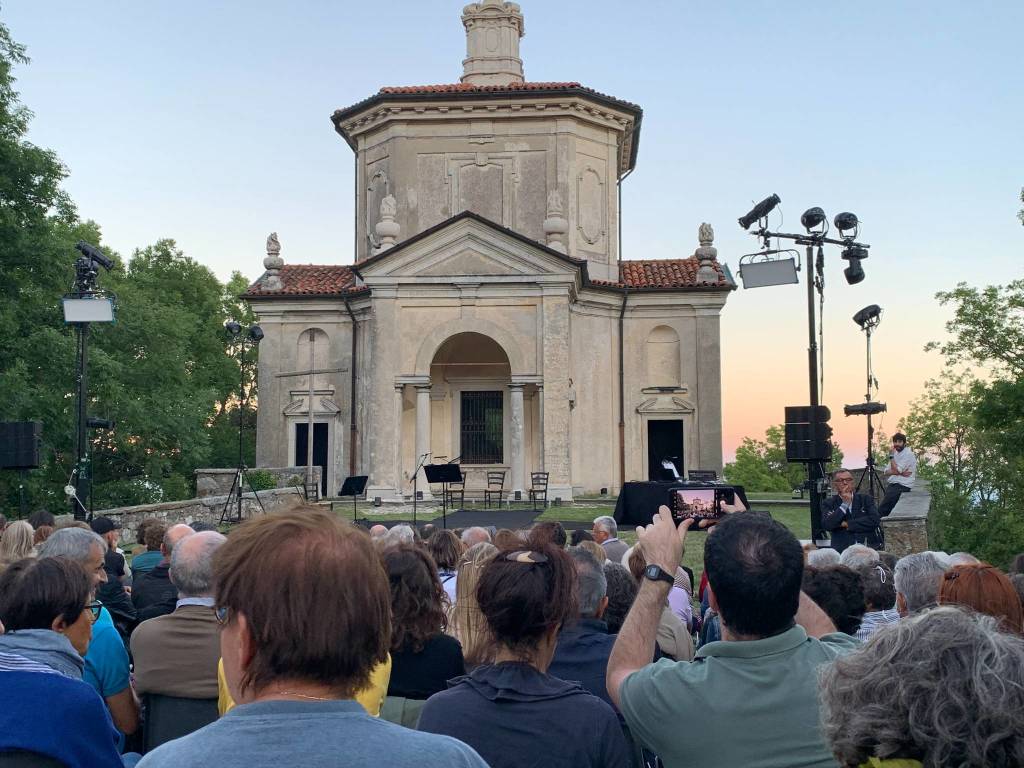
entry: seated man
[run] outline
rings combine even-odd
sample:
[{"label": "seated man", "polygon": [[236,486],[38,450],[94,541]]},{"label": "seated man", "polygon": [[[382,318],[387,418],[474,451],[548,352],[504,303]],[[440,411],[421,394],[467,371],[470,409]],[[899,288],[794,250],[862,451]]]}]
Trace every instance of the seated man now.
[{"label": "seated man", "polygon": [[166,523],[154,518],[145,518],[139,526],[138,531],[138,542],[147,548],[133,557],[131,564],[133,577],[137,578],[143,574],[149,572],[161,562],[163,558],[161,551],[163,537],[167,529]]},{"label": "seated man", "polygon": [[218,696],[217,669],[220,652],[219,638],[220,632],[214,609],[213,586],[213,555],[227,539],[218,532],[204,532],[187,536],[174,546],[169,573],[171,582],[178,588],[179,598],[173,613],[148,620],[139,625],[131,639],[131,649],[135,664],[136,692],[141,695],[148,693],[195,699],[214,699]]},{"label": "seated man", "polygon": [[706,541],[704,559],[711,590],[710,603],[720,616],[722,640],[702,646],[693,662],[662,660],[649,664],[661,611],[683,551],[683,540],[692,521],[687,519],[676,529],[667,507],[661,507],[650,526],[636,529],[649,564],[635,602],[616,641],[608,666],[608,689],[635,738],[659,755],[667,768],[702,765],[776,767],[835,768],[835,762],[820,730],[817,668],[858,646],[856,639],[836,632],[831,620],[801,591],[803,552],[797,539],[781,523],[749,511],[726,515]]},{"label": "seated man", "polygon": [[841,469],[833,474],[834,495],[822,501],[822,526],[831,533],[831,542],[834,549],[841,553],[852,544],[864,544],[874,549],[881,548],[881,520],[873,498],[870,494],[855,493],[853,475],[849,470]]},{"label": "seated man", "polygon": [[169,573],[171,558],[175,544],[185,537],[194,533],[193,529],[187,525],[178,524],[168,528],[164,535],[161,550],[164,559],[150,571],[136,579],[132,592],[132,601],[136,609],[138,622],[174,612],[178,597],[178,590],[170,580]]},{"label": "seated man", "polygon": [[90,528],[105,541],[107,548],[104,557],[104,568],[107,576],[106,581],[97,587],[96,596],[110,613],[123,642],[129,637],[137,622],[135,608],[123,585],[130,582],[131,571],[128,567],[123,553],[117,547],[121,527],[110,518],[103,516],[96,516],[90,523]]},{"label": "seated man", "polygon": [[617,538],[617,524],[614,518],[610,516],[601,516],[593,520],[592,533],[593,539],[605,549],[609,561],[620,564],[629,547],[626,543]]},{"label": "seated man", "polygon": [[938,596],[943,576],[948,566],[933,552],[927,551],[907,555],[897,561],[893,575],[896,594],[896,608],[902,618],[934,606],[938,603]]},{"label": "seated man", "polygon": [[487,768],[474,750],[453,739],[418,733],[368,715],[352,694],[368,686],[373,668],[386,660],[390,636],[390,588],[386,574],[365,532],[315,508],[303,508],[254,518],[237,527],[214,557],[214,579],[224,673],[235,707],[216,722],[148,753],[138,765],[148,768],[208,766],[327,765]]}]

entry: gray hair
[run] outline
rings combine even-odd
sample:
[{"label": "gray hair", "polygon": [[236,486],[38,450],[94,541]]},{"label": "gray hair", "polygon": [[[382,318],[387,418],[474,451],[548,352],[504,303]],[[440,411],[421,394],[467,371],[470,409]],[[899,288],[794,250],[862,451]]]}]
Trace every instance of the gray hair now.
[{"label": "gray hair", "polygon": [[478,543],[491,542],[491,536],[487,529],[479,526],[473,526],[465,529],[461,535],[461,540],[467,547],[472,546]]},{"label": "gray hair", "polygon": [[389,529],[387,533],[374,540],[380,551],[402,545],[411,545],[415,544],[415,534],[411,526],[404,524],[398,524]]},{"label": "gray hair", "polygon": [[853,544],[845,549],[840,555],[839,564],[854,569],[876,565],[879,561],[879,555],[876,550],[861,544]]},{"label": "gray hair", "polygon": [[871,757],[919,759],[925,766],[1001,766],[1024,765],[1024,637],[999,631],[997,619],[984,615],[968,613],[954,607],[939,607],[881,629],[861,648],[820,669],[823,731],[839,764],[846,767],[865,765]]},{"label": "gray hair", "polygon": [[617,536],[617,524],[614,518],[610,516],[599,516],[593,520],[593,525],[605,531],[613,538]]},{"label": "gray hair", "polygon": [[171,557],[169,574],[172,582],[178,589],[180,597],[208,597],[213,595],[213,554],[227,539],[221,534],[212,530],[189,535],[178,541],[173,550]]},{"label": "gray hair", "polygon": [[578,546],[569,548],[568,552],[574,562],[577,574],[577,588],[578,608],[580,616],[584,618],[592,618],[596,615],[602,598],[607,596],[607,581],[602,564],[597,561],[593,554],[584,548]]},{"label": "gray hair", "polygon": [[894,582],[897,593],[902,595],[909,615],[936,604],[941,583],[941,578],[947,568],[933,552],[922,552],[905,556],[898,561],[894,570]]},{"label": "gray hair", "polygon": [[814,567],[828,567],[840,564],[840,555],[836,550],[829,547],[809,551],[807,555],[807,565]]},{"label": "gray hair", "polygon": [[981,562],[978,558],[971,554],[966,552],[957,552],[950,555],[950,567],[961,565],[971,565],[980,564]]},{"label": "gray hair", "polygon": [[75,527],[56,530],[41,546],[39,552],[39,558],[62,557],[84,564],[91,559],[94,548],[98,547],[101,551],[106,552],[107,545],[103,538],[91,530]]}]

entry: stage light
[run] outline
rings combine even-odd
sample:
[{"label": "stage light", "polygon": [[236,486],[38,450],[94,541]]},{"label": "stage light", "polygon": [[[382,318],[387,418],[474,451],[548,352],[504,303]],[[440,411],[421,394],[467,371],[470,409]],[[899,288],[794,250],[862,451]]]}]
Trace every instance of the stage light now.
[{"label": "stage light", "polygon": [[780,197],[775,193],[757,204],[746,214],[738,219],[740,226],[746,230],[756,221],[767,216],[781,201]]},{"label": "stage light", "polygon": [[876,415],[887,411],[887,407],[885,403],[874,401],[868,401],[868,402],[851,405],[844,405],[844,413],[846,416],[857,415]]},{"label": "stage light", "polygon": [[249,329],[248,334],[249,338],[254,342],[258,343],[260,341],[264,338],[264,333],[259,325],[254,325]]},{"label": "stage light", "polygon": [[62,301],[65,323],[114,322],[114,307],[113,302],[110,298],[97,296],[90,296],[83,298],[63,298]]},{"label": "stage light", "polygon": [[96,417],[87,417],[87,427],[93,429],[113,430],[115,427],[115,421]]},{"label": "stage light", "polygon": [[[856,238],[859,227],[859,221],[857,215],[851,212],[841,212],[834,217],[834,224],[842,237]],[[849,235],[844,233],[851,231],[852,229],[853,233]]]},{"label": "stage light", "polygon": [[856,313],[852,318],[855,323],[863,329],[868,325],[877,326],[882,310],[879,305],[869,305]]},{"label": "stage light", "polygon": [[226,322],[224,326],[227,332],[232,336],[237,336],[241,331],[241,324],[236,321],[232,320],[227,322]]},{"label": "stage light", "polygon": [[851,245],[843,250],[840,255],[844,259],[850,263],[844,270],[844,276],[849,285],[853,285],[861,282],[865,279],[865,274],[861,262],[869,255],[867,249],[857,245]]},{"label": "stage light", "polygon": [[112,269],[114,265],[113,261],[104,255],[101,250],[91,245],[83,240],[79,240],[75,248],[91,261],[100,264],[108,271]]},{"label": "stage light", "polygon": [[823,227],[822,232],[826,231],[825,230],[827,219],[825,213],[822,208],[816,206],[808,209],[801,215],[801,225],[809,232],[818,227]]}]

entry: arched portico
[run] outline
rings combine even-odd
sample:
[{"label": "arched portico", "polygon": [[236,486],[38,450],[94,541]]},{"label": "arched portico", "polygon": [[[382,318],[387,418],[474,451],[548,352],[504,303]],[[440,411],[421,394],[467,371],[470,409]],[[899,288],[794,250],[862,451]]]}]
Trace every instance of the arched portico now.
[{"label": "arched portico", "polygon": [[528,362],[520,345],[513,335],[501,326],[482,318],[471,317],[454,319],[436,326],[428,332],[421,342],[417,353],[413,375],[418,376],[429,376],[431,366],[442,345],[451,338],[461,334],[472,333],[488,337],[498,345],[506,357],[510,368],[510,375],[514,377],[535,374],[535,364]]}]

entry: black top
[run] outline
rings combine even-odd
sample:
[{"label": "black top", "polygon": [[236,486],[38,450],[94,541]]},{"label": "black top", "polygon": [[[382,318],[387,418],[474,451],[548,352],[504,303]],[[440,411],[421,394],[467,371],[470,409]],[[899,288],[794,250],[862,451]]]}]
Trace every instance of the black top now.
[{"label": "black top", "polygon": [[151,571],[140,576],[134,582],[131,598],[137,613],[137,618],[140,623],[151,618],[172,613],[175,609],[178,596],[178,591],[169,578],[169,565],[166,561],[154,567]]},{"label": "black top", "polygon": [[398,651],[391,651],[392,668],[387,695],[423,700],[440,691],[446,690],[448,680],[465,674],[465,666],[461,645],[456,639],[446,634],[438,633],[427,640],[421,652],[415,653],[407,646]]},{"label": "black top", "polygon": [[[849,513],[842,509],[842,499],[836,494],[822,501],[822,524],[825,529],[830,531],[833,548],[840,552],[856,542],[877,549],[882,545],[880,533],[881,520],[873,498],[870,494],[854,493]],[[848,528],[841,528],[845,520]]]}]

